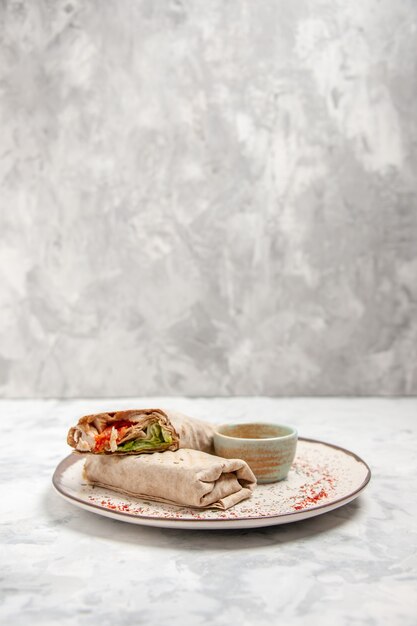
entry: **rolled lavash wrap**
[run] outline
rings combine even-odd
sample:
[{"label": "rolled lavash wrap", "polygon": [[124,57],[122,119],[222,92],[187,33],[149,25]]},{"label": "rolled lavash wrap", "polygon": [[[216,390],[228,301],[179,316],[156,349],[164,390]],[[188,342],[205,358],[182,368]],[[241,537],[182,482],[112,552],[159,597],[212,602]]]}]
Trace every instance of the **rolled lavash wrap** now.
[{"label": "rolled lavash wrap", "polygon": [[84,467],[85,478],[92,484],[142,499],[156,501],[177,506],[195,507],[204,509],[211,508],[225,510],[251,496],[256,484],[256,478],[245,461],[237,459],[226,459],[192,449],[180,449],[176,451],[157,452],[146,455],[87,455]]},{"label": "rolled lavash wrap", "polygon": [[80,418],[76,426],[71,427],[68,433],[67,440],[68,444],[78,452],[105,455],[135,455],[166,451],[174,451],[180,448],[188,448],[203,451],[209,453],[213,453],[213,441],[214,425],[188,417],[184,414],[173,411],[167,411],[157,408],[120,411],[88,415]]}]

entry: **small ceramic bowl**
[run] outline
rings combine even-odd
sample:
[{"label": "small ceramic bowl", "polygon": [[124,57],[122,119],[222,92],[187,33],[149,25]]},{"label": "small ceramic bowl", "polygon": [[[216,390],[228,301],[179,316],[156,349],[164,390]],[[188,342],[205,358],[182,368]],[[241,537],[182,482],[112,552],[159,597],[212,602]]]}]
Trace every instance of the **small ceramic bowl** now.
[{"label": "small ceramic bowl", "polygon": [[286,478],[295,456],[298,436],[295,428],[285,425],[279,425],[268,423],[237,423],[218,426],[214,435],[214,446],[216,455],[226,458],[236,458],[245,460],[255,474],[258,483],[270,483],[279,481]]}]

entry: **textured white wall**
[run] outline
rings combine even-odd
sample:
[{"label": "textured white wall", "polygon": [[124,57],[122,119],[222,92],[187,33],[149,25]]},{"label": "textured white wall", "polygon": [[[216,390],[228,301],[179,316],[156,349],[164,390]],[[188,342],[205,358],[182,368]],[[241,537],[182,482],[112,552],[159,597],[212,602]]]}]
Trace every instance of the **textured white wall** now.
[{"label": "textured white wall", "polygon": [[413,0],[262,0],[169,1],[165,0],[31,0],[0,2],[0,239],[0,388],[3,396],[66,396],[168,394],[417,394],[417,52],[417,3]]}]

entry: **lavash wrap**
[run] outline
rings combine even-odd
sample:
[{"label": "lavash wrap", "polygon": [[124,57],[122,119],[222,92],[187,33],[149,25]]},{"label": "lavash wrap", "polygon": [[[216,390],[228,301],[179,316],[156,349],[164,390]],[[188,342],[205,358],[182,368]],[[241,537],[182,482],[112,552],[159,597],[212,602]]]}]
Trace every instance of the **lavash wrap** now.
[{"label": "lavash wrap", "polygon": [[[67,440],[68,444],[78,452],[109,455],[131,455],[146,454],[164,451],[174,451],[180,448],[188,448],[213,453],[213,435],[215,427],[209,423],[189,417],[179,412],[157,408],[155,409],[139,409],[93,414],[81,417],[76,426],[71,427],[68,433]],[[146,429],[153,424],[157,424],[169,434],[172,440],[170,444],[162,443],[149,449],[140,451],[134,450],[108,450],[104,452],[94,452],[95,436],[103,432],[105,428],[115,423],[126,420],[133,423],[132,427],[127,431],[122,440],[118,442],[119,445],[137,439],[144,439],[146,435]]]},{"label": "lavash wrap", "polygon": [[146,455],[125,456],[105,455],[87,455],[84,467],[85,478],[92,484],[135,497],[177,506],[195,507],[203,509],[212,508],[225,510],[251,496],[256,484],[256,478],[245,461],[238,459],[226,459],[193,449],[180,449],[176,451],[168,451]]}]

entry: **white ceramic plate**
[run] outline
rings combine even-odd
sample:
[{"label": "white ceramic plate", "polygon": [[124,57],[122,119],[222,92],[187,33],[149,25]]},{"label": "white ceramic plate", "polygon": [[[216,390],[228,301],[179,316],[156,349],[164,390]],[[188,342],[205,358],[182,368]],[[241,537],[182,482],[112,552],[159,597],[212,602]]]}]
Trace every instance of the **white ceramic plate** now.
[{"label": "white ceramic plate", "polygon": [[160,527],[191,529],[229,529],[250,528],[289,523],[323,514],[350,502],[360,494],[369,482],[372,473],[366,463],[353,453],[337,446],[314,440],[299,438],[296,457],[287,479],[277,483],[257,486],[252,497],[225,511],[177,507],[133,498],[87,484],[82,476],[83,457],[76,454],[69,455],[57,467],[53,476],[53,485],[59,494],[74,505],[100,515],[131,523]]}]

